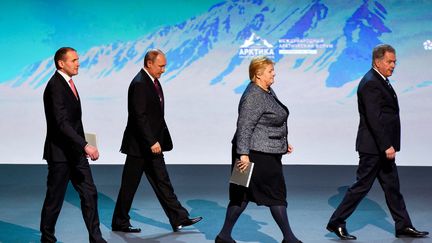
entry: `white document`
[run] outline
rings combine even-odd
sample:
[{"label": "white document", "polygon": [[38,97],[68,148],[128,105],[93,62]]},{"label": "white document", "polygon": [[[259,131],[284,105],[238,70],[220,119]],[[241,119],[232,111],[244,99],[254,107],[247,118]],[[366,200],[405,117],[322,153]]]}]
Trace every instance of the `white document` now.
[{"label": "white document", "polygon": [[89,144],[97,148],[97,138],[95,133],[85,133],[85,139],[87,142]]}]

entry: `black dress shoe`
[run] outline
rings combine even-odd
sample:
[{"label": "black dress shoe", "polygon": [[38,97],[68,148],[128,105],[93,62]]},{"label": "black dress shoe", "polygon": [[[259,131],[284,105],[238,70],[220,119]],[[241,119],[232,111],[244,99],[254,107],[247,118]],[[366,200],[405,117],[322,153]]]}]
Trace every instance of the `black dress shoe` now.
[{"label": "black dress shoe", "polygon": [[204,218],[200,217],[198,217],[194,218],[188,219],[184,221],[178,225],[177,226],[173,226],[173,231],[176,232],[180,231],[183,228],[187,226],[193,225],[194,224],[202,220]]},{"label": "black dress shoe", "polygon": [[134,227],[130,226],[126,227],[112,227],[112,231],[118,231],[128,233],[137,233],[141,232],[141,229],[139,228]]},{"label": "black dress shoe", "polygon": [[215,240],[215,243],[236,243],[236,241],[234,240],[223,240],[223,239],[218,236],[220,235],[218,235]]},{"label": "black dress shoe", "polygon": [[396,236],[397,238],[402,237],[410,237],[419,238],[427,236],[430,233],[426,231],[419,231],[417,230],[413,227],[408,227],[398,230],[396,230]]},{"label": "black dress shoe", "polygon": [[[298,240],[294,243],[304,243],[302,241]],[[282,243],[288,243],[288,241],[284,240],[283,239]]]},{"label": "black dress shoe", "polygon": [[342,240],[356,240],[357,238],[355,236],[351,235],[347,232],[346,228],[342,226],[338,226],[336,227],[329,225],[327,225],[327,230],[334,233]]}]

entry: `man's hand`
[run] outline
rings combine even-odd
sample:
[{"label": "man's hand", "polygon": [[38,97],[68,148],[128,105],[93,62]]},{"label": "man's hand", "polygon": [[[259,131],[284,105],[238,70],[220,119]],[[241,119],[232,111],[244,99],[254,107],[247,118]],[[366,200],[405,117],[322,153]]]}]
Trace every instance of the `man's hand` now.
[{"label": "man's hand", "polygon": [[393,146],[391,146],[391,147],[386,150],[385,149],[386,158],[390,160],[391,160],[395,159],[396,153],[396,152]]},{"label": "man's hand", "polygon": [[151,150],[153,154],[160,154],[162,151],[161,147],[159,143],[160,142],[156,142],[155,144],[151,146]]},{"label": "man's hand", "polygon": [[93,161],[97,160],[99,157],[99,153],[97,148],[89,144],[87,144],[84,148],[86,155]]}]

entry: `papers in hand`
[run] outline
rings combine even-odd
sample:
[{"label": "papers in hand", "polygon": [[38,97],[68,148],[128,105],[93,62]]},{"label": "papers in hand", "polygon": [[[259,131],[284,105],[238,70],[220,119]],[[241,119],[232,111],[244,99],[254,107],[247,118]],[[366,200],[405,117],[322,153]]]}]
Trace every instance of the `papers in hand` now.
[{"label": "papers in hand", "polygon": [[235,184],[240,185],[245,187],[249,187],[249,185],[251,178],[254,166],[254,162],[250,162],[248,167],[242,172],[240,170],[237,166],[237,162],[240,160],[236,160],[236,164],[233,169],[232,172],[229,182]]},{"label": "papers in hand", "polygon": [[97,143],[96,134],[94,133],[85,133],[85,139],[89,145],[91,145],[97,148]]}]

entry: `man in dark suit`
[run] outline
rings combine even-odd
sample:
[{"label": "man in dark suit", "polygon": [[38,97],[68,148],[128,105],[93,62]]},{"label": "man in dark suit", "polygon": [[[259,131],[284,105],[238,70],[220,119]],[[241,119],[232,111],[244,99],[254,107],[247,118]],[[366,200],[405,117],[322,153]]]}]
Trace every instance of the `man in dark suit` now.
[{"label": "man in dark suit", "polygon": [[42,210],[40,228],[42,234],[41,238],[41,242],[57,242],[54,235],[55,229],[55,225],[63,203],[68,183],[70,181],[79,194],[81,201],[81,207],[83,216],[89,235],[89,242],[94,242],[99,243],[106,242],[102,237],[97,207],[97,191],[92,176],[88,161],[87,156],[94,160],[98,160],[99,154],[97,148],[87,143],[84,137],[84,132],[81,118],[82,114],[80,99],[78,93],[72,80],[72,76],[78,75],[79,63],[78,53],[73,48],[67,47],[63,47],[56,52],[54,58],[55,65],[57,70],[48,82],[43,95],[45,114],[47,125],[47,133],[44,148],[43,158],[47,161],[48,165],[47,190],[45,199]]},{"label": "man in dark suit", "polygon": [[159,50],[151,50],[144,56],[144,67],[134,78],[129,86],[128,95],[128,119],[121,147],[121,152],[127,155],[123,171],[121,185],[112,219],[112,230],[131,233],[140,232],[141,229],[134,227],[130,224],[130,218],[129,214],[134,196],[144,172],[168,218],[174,232],[178,231],[184,227],[194,224],[200,221],[202,217],[189,219],[189,212],[181,205],[176,196],[169,177],[164,160],[163,151],[169,151],[173,147],[171,138],[164,117],[164,98],[162,89],[158,80],[165,71],[167,61],[163,52]]},{"label": "man in dark suit", "polygon": [[400,128],[399,107],[396,94],[388,79],[393,73],[396,63],[396,56],[395,49],[389,45],[383,44],[374,48],[373,53],[372,69],[366,73],[360,82],[357,93],[360,119],[357,135],[356,146],[360,159],[357,171],[357,181],[349,188],[340,204],[331,217],[327,226],[328,231],[335,233],[341,240],[355,240],[355,236],[349,234],[346,229],[346,219],[352,214],[359,203],[367,194],[377,177],[385,194],[386,202],[395,223],[396,237],[425,237],[429,232],[419,231],[414,228],[409,217],[403,197],[400,191],[399,179],[395,160],[396,152],[400,150]]}]

